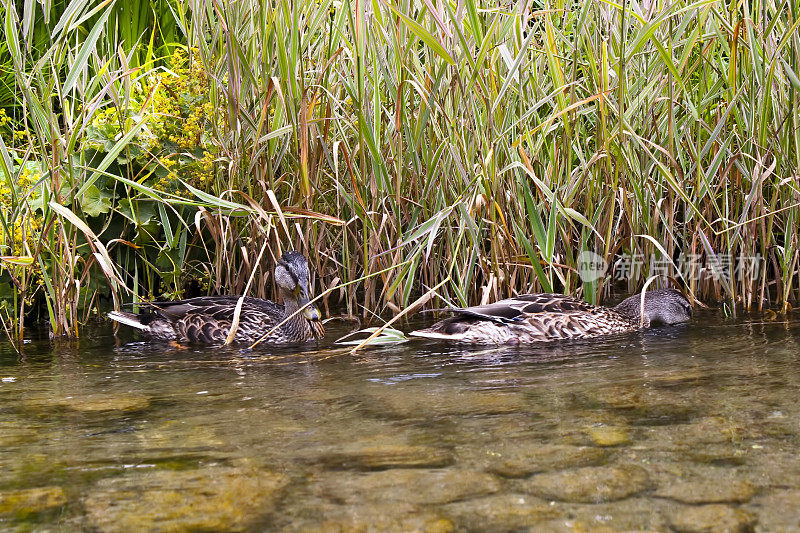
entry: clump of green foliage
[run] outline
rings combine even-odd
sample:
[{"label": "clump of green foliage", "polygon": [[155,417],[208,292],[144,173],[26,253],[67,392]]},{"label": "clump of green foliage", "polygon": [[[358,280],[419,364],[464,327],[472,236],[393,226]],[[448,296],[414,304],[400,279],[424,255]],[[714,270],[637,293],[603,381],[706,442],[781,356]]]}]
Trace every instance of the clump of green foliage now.
[{"label": "clump of green foliage", "polygon": [[144,125],[116,160],[119,166],[131,168],[137,178],[145,177],[147,183],[162,192],[175,193],[186,190],[181,180],[202,189],[208,188],[214,177],[215,146],[212,141],[215,113],[209,98],[209,78],[202,64],[195,58],[190,59],[182,48],[177,48],[164,68],[152,72],[133,84],[128,105],[122,108],[111,105],[95,114],[86,131],[85,147],[102,155],[110,153],[130,121]]}]

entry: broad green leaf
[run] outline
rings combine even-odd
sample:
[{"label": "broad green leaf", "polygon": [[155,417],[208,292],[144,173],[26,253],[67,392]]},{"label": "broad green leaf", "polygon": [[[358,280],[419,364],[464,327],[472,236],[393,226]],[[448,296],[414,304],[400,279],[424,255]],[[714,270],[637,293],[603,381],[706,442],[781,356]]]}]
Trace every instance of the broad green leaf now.
[{"label": "broad green leaf", "polygon": [[112,204],[111,202],[112,194],[105,190],[100,190],[96,185],[90,185],[80,197],[81,208],[85,214],[94,217],[107,213],[111,210]]}]

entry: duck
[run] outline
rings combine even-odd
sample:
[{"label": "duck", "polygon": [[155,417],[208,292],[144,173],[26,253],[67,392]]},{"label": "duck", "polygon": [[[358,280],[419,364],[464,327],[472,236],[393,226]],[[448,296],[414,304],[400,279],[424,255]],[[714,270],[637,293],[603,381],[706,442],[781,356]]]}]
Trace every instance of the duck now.
[{"label": "duck", "polygon": [[568,339],[584,339],[629,332],[658,325],[674,325],[691,321],[692,305],[682,293],[674,288],[645,291],[643,313],[641,307],[641,294],[630,296],[615,307],[607,307],[594,305],[567,295],[545,293],[521,295],[486,305],[445,309],[456,316],[439,321],[428,328],[410,332],[412,336],[474,344],[528,344]]},{"label": "duck", "polygon": [[[299,344],[325,335],[317,307],[310,304],[309,282],[310,274],[306,257],[298,251],[286,251],[277,262],[273,273],[284,305],[254,297],[244,297],[233,343],[251,343],[259,341],[270,344]],[[138,313],[115,311],[107,313],[110,319],[137,329],[150,340],[165,341],[176,343],[223,344],[227,340],[240,296],[205,296],[173,301],[155,301],[142,304],[145,308]]]}]

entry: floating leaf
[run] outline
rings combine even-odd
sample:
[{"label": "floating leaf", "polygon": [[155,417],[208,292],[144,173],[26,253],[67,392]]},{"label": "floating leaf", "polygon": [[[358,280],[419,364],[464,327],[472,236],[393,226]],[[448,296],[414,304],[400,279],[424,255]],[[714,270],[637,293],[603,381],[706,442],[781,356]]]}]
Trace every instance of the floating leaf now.
[{"label": "floating leaf", "polygon": [[[385,328],[380,335],[369,341],[366,345],[373,345],[396,344],[407,342],[409,340],[403,332],[392,328]],[[360,334],[370,335],[376,332],[380,328],[376,327],[371,327],[350,333],[338,339],[335,344],[350,345],[359,345],[364,341],[359,339],[351,340],[344,340],[355,335]]]}]

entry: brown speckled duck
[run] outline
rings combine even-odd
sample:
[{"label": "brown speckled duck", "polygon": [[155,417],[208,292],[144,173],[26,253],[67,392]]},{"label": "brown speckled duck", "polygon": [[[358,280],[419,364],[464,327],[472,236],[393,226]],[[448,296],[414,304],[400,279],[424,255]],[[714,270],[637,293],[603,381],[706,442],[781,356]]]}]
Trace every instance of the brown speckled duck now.
[{"label": "brown speckled duck", "polygon": [[[175,301],[149,302],[144,310],[137,314],[128,312],[114,311],[107,315],[113,320],[134,327],[150,338],[156,340],[195,343],[223,344],[228,336],[239,296],[208,296]],[[274,274],[284,305],[257,298],[246,297],[243,302],[237,331],[234,338],[235,343],[254,343],[280,323],[310,301],[308,284],[310,275],[306,258],[298,252],[290,251],[283,254],[277,263]],[[272,332],[263,342],[271,344],[298,344],[324,335],[324,329],[320,321],[320,312],[313,306],[308,306]]]},{"label": "brown speckled duck", "polygon": [[503,300],[487,305],[464,308],[446,309],[457,316],[439,321],[429,328],[411,332],[412,336],[477,344],[524,344],[566,339],[581,339],[626,332],[661,324],[669,325],[687,322],[691,319],[691,305],[681,292],[674,289],[659,289],[646,292],[644,310],[641,314],[641,295],[630,296],[614,308],[593,305],[569,296],[556,294],[529,294]]}]

